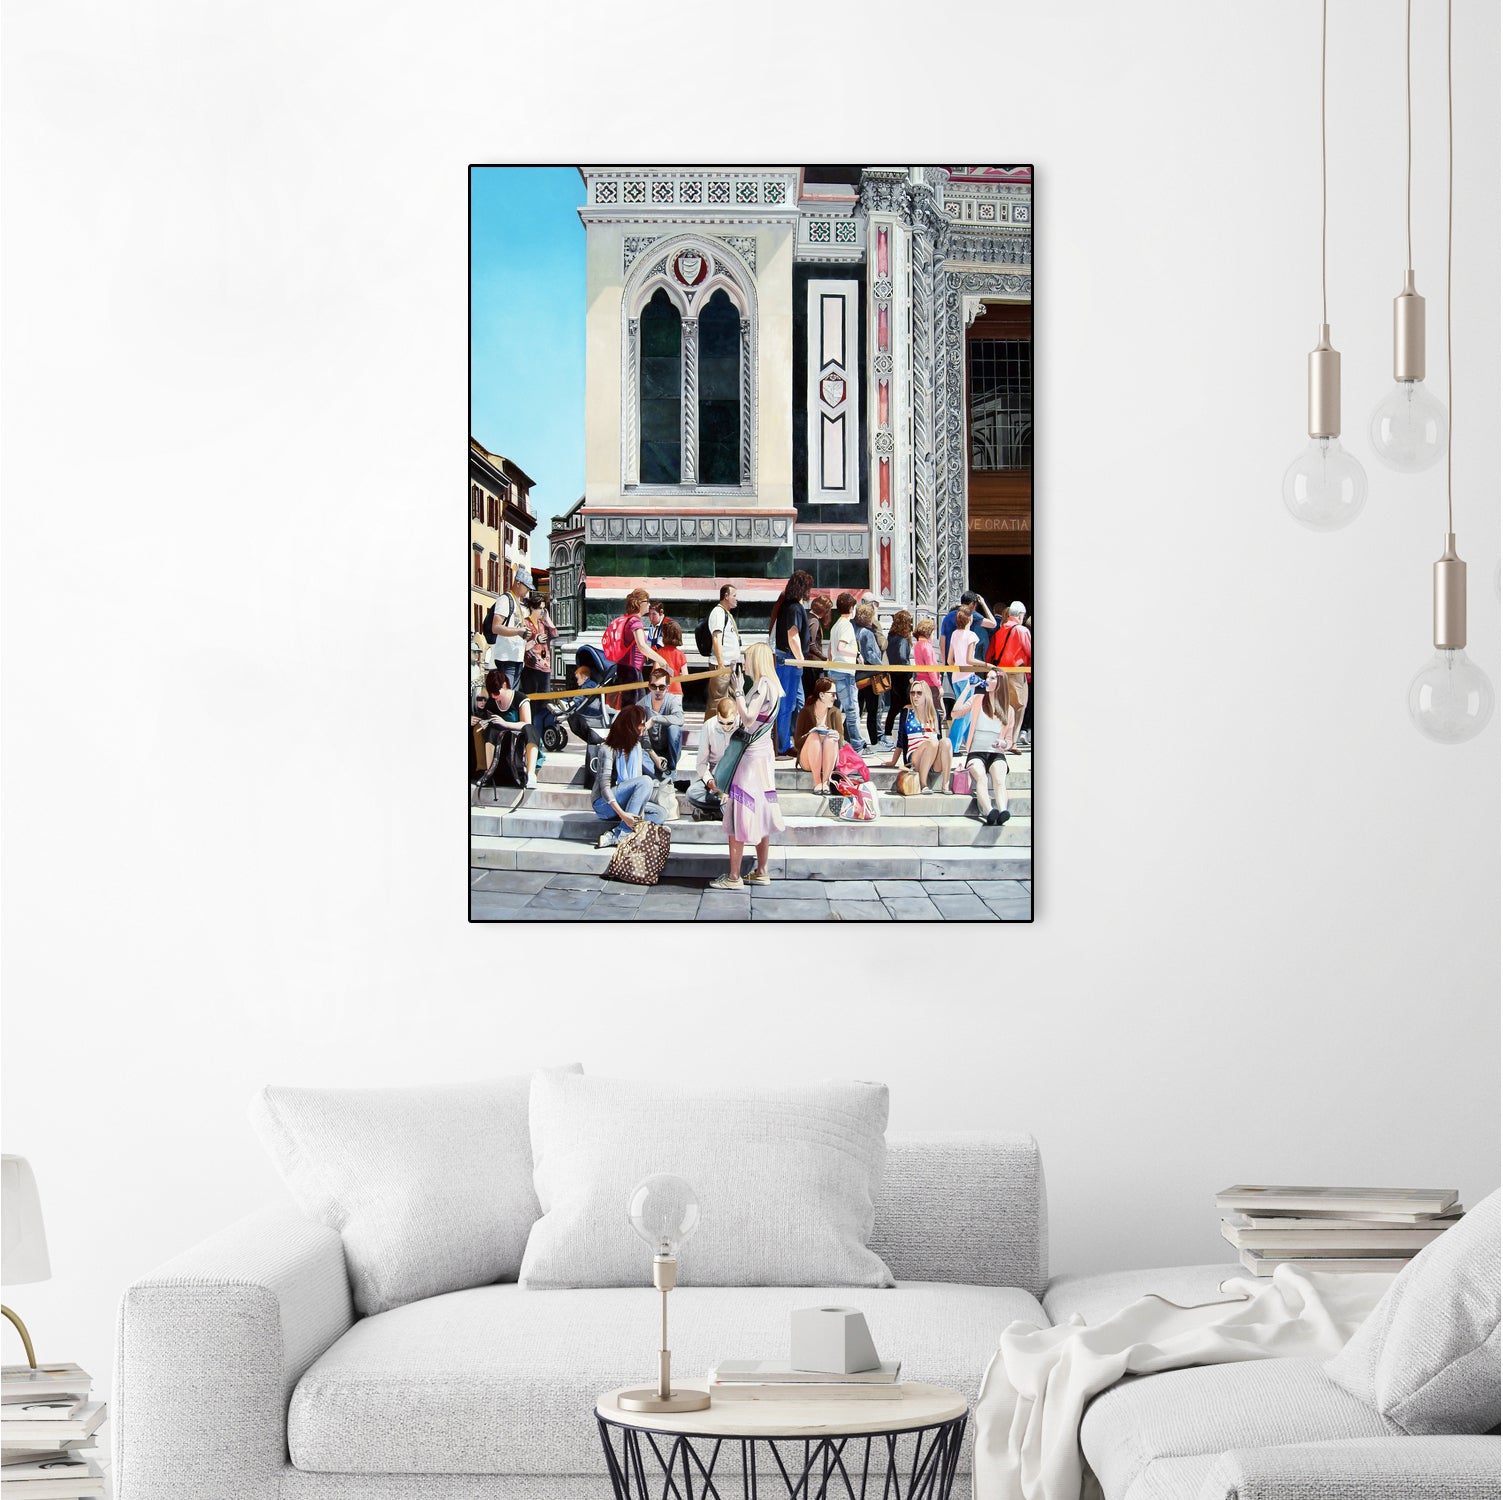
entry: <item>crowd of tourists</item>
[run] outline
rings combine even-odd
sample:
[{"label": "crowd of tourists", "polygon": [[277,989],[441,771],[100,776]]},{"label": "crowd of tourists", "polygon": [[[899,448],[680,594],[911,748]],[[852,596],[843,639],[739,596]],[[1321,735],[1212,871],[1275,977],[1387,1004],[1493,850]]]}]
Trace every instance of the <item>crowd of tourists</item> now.
[{"label": "crowd of tourists", "polygon": [[[1030,746],[1029,696],[1032,638],[1025,605],[1015,600],[999,620],[983,596],[969,591],[939,621],[899,609],[884,623],[871,592],[819,593],[809,572],[794,572],[772,608],[768,633],[744,642],[737,620],[738,588],[726,583],[694,638],[705,665],[689,666],[682,628],[644,588],[627,594],[624,613],[609,623],[599,648],[581,647],[573,674],[577,698],[528,700],[549,690],[551,645],[558,633],[527,569],[519,569],[474,641],[471,723],[478,736],[476,783],[494,782],[509,744],[521,744],[518,780],[535,788],[544,730],[561,721],[590,748],[585,774],[595,814],[606,825],[598,845],[609,848],[642,822],[663,822],[677,790],[687,797],[693,817],[723,823],[730,869],[711,884],[722,889],[767,882],[770,837],[785,827],[775,780],[779,759],[809,773],[815,794],[832,794],[867,776],[868,755],[913,774],[905,783],[912,794],[967,790],[975,797],[978,818],[991,826],[1007,822],[1007,756]],[[683,676],[703,673],[707,702],[693,767],[684,766]],[[755,868],[742,879],[741,866],[748,846],[755,852]]]}]

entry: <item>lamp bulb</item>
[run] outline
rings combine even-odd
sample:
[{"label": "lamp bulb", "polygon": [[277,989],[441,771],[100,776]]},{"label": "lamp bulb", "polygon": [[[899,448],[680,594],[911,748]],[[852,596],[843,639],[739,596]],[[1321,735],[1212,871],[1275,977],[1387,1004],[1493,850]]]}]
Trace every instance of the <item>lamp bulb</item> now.
[{"label": "lamp bulb", "polygon": [[670,1174],[653,1174],[638,1184],[629,1197],[628,1215],[634,1231],[653,1249],[655,1257],[676,1258],[680,1247],[698,1227],[699,1209],[696,1194],[686,1181]]},{"label": "lamp bulb", "polygon": [[1316,437],[1286,470],[1283,480],[1283,495],[1286,506],[1295,519],[1310,530],[1332,531],[1348,525],[1362,511],[1367,495],[1367,478],[1361,464],[1341,447],[1338,437]]},{"label": "lamp bulb", "polygon": [[1486,673],[1469,659],[1463,648],[1440,648],[1412,680],[1408,695],[1409,714],[1416,728],[1429,739],[1444,744],[1462,743],[1476,736],[1489,722],[1494,708],[1494,690]]},{"label": "lamp bulb", "polygon": [[1406,473],[1420,472],[1436,463],[1445,453],[1448,434],[1448,419],[1445,405],[1419,380],[1399,380],[1387,391],[1374,408],[1370,421],[1369,434],[1377,458],[1391,469]]}]

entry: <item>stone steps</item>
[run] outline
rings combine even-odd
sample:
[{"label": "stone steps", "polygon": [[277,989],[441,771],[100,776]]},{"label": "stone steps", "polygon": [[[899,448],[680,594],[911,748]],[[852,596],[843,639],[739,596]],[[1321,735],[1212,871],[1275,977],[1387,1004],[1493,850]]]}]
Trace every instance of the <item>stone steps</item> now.
[{"label": "stone steps", "polygon": [[[583,768],[583,749],[572,741],[565,750],[548,754],[536,773],[541,786],[563,786],[578,778]],[[777,762],[775,778],[778,791],[812,790],[813,777],[786,759]],[[1031,790],[1031,755],[1025,754],[1011,759],[1007,782],[1009,792]],[[880,792],[890,792],[901,767],[888,768],[870,758],[865,762],[874,787]],[[694,760],[693,747],[686,746],[679,767],[680,775],[692,775]],[[882,760],[886,759],[888,752],[882,752]]]},{"label": "stone steps", "polygon": [[[586,788],[541,782],[537,788],[525,793],[513,786],[482,790],[479,804],[487,811],[510,810],[515,802],[527,810],[593,811],[591,794]],[[934,792],[908,797],[891,794],[878,794],[878,808],[882,817],[959,817],[976,812],[974,796]],[[830,798],[805,790],[782,789],[778,799],[785,816],[812,817],[830,812]],[[1008,808],[1015,818],[1032,816],[1031,791],[1009,793]],[[686,798],[681,791],[680,802],[687,819]]]},{"label": "stone steps", "polygon": [[[775,880],[887,880],[960,881],[981,879],[1031,880],[1031,854],[1027,848],[957,845],[840,847],[774,845],[769,850],[769,870]],[[603,875],[610,864],[611,851],[564,839],[472,835],[471,862],[472,868]],[[723,841],[712,844],[680,844],[676,836],[664,875],[706,881],[728,868],[728,848]],[[753,858],[747,854],[745,868],[750,870]]]},{"label": "stone steps", "polygon": [[[974,817],[955,816],[883,818],[868,822],[845,821],[830,816],[790,817],[785,814],[786,828],[773,840],[784,847],[947,846],[1027,846],[1031,844],[1031,819],[1015,817],[1002,826],[987,826]],[[594,843],[607,826],[592,810],[536,809],[524,806],[515,811],[474,809],[471,818],[472,835],[559,840]],[[695,822],[683,817],[668,825],[675,846],[725,844],[723,828],[719,822]]]}]

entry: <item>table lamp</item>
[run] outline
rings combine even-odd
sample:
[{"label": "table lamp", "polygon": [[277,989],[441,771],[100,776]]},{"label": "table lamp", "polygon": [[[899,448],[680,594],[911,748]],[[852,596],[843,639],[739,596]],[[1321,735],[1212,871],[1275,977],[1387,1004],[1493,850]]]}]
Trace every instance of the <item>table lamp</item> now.
[{"label": "table lamp", "polygon": [[635,1231],[653,1250],[653,1283],[662,1295],[661,1345],[657,1388],[626,1391],[616,1398],[618,1406],[627,1410],[656,1413],[679,1413],[705,1410],[711,1405],[708,1393],[691,1390],[672,1390],[667,1328],[667,1295],[677,1283],[677,1256],[680,1246],[697,1229],[699,1214],[697,1199],[690,1185],[681,1178],[667,1174],[654,1174],[637,1185],[628,1201],[628,1216]]},{"label": "table lamp", "polygon": [[[0,1159],[0,1282],[10,1285],[40,1282],[50,1278],[50,1268],[40,1201],[34,1176],[26,1158],[4,1154]],[[0,1305],[0,1311],[19,1331],[30,1368],[37,1368],[33,1347],[26,1325],[10,1307]]]}]

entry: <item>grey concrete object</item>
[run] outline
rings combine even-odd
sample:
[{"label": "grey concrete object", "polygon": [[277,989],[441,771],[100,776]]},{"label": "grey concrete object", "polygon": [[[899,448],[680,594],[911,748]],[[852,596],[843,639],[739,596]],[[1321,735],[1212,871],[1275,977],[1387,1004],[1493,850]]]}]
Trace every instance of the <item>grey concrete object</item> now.
[{"label": "grey concrete object", "polygon": [[796,1370],[837,1374],[858,1373],[876,1368],[880,1361],[864,1315],[860,1310],[851,1307],[823,1306],[796,1310],[791,1313],[790,1363]]}]

